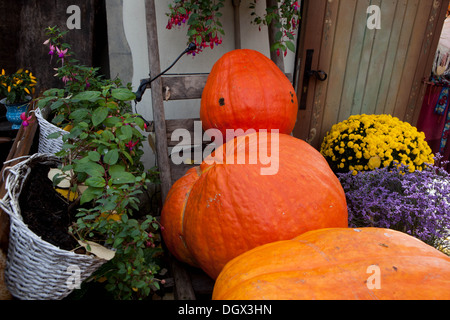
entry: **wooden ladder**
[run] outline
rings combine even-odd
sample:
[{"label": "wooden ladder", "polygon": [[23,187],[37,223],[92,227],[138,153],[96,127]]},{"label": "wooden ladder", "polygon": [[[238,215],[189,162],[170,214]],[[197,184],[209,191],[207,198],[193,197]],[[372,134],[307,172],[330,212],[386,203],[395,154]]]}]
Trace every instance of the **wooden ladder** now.
[{"label": "wooden ladder", "polygon": [[[207,79],[208,74],[196,74],[194,75],[170,76],[162,76],[152,81],[150,86],[152,97],[153,120],[147,130],[155,133],[155,144],[157,164],[160,173],[161,187],[161,196],[164,201],[173,183],[184,175],[187,170],[198,164],[185,164],[175,165],[170,159],[169,148],[179,144],[171,140],[172,132],[177,129],[187,129],[194,137],[194,124],[201,119],[189,119],[169,120],[165,118],[164,102],[170,100],[200,99]],[[212,292],[213,280],[203,273],[179,262],[173,257],[169,255],[171,272],[174,280],[174,289],[175,299],[184,300],[196,300],[196,293],[202,294]],[[158,39],[157,34],[155,0],[146,0],[146,18],[150,72],[152,76],[161,74]],[[239,34],[239,24],[238,13],[240,0],[232,0],[235,12],[235,29]],[[284,73],[284,61],[282,56],[271,53],[271,58]],[[269,26],[269,42],[273,43],[277,29]],[[267,0],[267,6],[277,5],[277,0]],[[240,38],[237,34],[235,44],[236,48],[240,48]],[[191,148],[199,147],[191,145]]]}]

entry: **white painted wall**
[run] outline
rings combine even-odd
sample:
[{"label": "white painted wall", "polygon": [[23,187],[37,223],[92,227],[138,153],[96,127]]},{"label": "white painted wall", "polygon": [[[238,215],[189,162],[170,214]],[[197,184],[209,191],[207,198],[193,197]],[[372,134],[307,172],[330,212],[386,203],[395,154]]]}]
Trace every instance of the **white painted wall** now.
[{"label": "white painted wall", "polygon": [[[148,78],[149,67],[147,41],[145,7],[145,0],[123,0],[123,27],[128,45],[131,51],[132,63],[133,67],[129,70],[129,74],[120,74],[121,77],[132,79],[133,88],[138,88],[141,79]],[[221,19],[225,33],[222,44],[212,49],[205,49],[201,54],[194,56],[186,55],[168,72],[173,73],[194,73],[199,72],[208,73],[216,61],[225,53],[234,49],[234,21],[232,1],[228,0],[222,11],[223,15]],[[187,46],[186,26],[170,30],[166,29],[168,6],[171,0],[156,0],[156,4],[159,50],[162,70],[169,66]],[[259,32],[259,27],[250,23],[251,19],[248,0],[243,0],[240,9],[241,36],[242,48],[254,49],[270,57],[267,27],[262,26]],[[165,103],[166,119],[192,118],[199,117],[200,100],[188,100],[184,101],[170,101]],[[151,91],[147,90],[142,100],[137,106],[137,111],[148,120],[152,120],[151,97]],[[155,165],[155,156],[146,142],[145,145],[144,163],[148,169]],[[285,72],[290,73],[294,72],[294,64],[295,54],[289,51],[285,58]],[[262,16],[265,10],[265,1],[258,1],[257,12]],[[118,66],[111,65],[111,74],[115,74],[113,69]],[[107,23],[115,23],[109,19]],[[111,33],[108,38],[115,37]]]}]

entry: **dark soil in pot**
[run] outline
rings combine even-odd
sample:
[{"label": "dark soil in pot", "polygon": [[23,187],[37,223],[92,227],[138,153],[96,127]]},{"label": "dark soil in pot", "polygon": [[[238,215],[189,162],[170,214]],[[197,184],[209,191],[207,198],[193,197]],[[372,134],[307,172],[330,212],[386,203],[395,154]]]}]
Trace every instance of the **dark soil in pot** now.
[{"label": "dark soil in pot", "polygon": [[33,167],[24,185],[19,198],[21,212],[24,222],[28,225],[29,229],[46,241],[64,250],[72,250],[78,246],[78,244],[74,237],[67,232],[69,227],[75,220],[76,209],[69,213],[69,204],[57,193],[53,187],[52,181],[47,176],[51,166],[49,165],[40,164]]}]

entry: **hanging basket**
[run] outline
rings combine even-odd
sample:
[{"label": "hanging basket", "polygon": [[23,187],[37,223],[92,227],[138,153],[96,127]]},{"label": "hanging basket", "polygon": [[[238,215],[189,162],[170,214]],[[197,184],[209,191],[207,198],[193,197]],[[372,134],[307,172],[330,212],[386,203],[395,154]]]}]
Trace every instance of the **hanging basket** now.
[{"label": "hanging basket", "polygon": [[10,238],[5,273],[5,282],[10,293],[16,298],[24,300],[57,300],[62,299],[71,293],[79,283],[85,280],[106,261],[95,256],[91,255],[77,254],[71,251],[61,249],[47,242],[30,230],[23,220],[20,209],[19,198],[23,185],[31,171],[32,167],[38,164],[49,164],[53,165],[58,163],[58,158],[50,154],[34,154],[27,159],[5,170],[8,174],[5,181],[6,195],[0,201],[0,207],[10,216]]},{"label": "hanging basket", "polygon": [[34,112],[39,124],[40,132],[38,148],[38,153],[43,153],[54,154],[62,150],[63,142],[62,137],[55,139],[48,139],[48,135],[58,131],[62,135],[69,133],[63,130],[46,120],[48,113],[48,109],[44,109],[36,108]]}]

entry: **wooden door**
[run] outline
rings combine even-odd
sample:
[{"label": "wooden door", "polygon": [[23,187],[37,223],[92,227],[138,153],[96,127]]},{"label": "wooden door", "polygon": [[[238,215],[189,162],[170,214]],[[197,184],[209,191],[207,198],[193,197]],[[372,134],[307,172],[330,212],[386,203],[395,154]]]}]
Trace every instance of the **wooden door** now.
[{"label": "wooden door", "polygon": [[[423,79],[429,75],[448,6],[450,0],[333,0],[303,0],[302,24],[299,41],[299,70],[297,90],[300,102],[297,124],[293,135],[305,140],[318,149],[324,137],[333,124],[344,120],[354,114],[391,114],[414,125],[419,115],[424,93]],[[325,81],[320,81],[314,75],[304,78],[305,66],[309,56],[311,63],[311,70],[323,70],[328,76]]]}]

